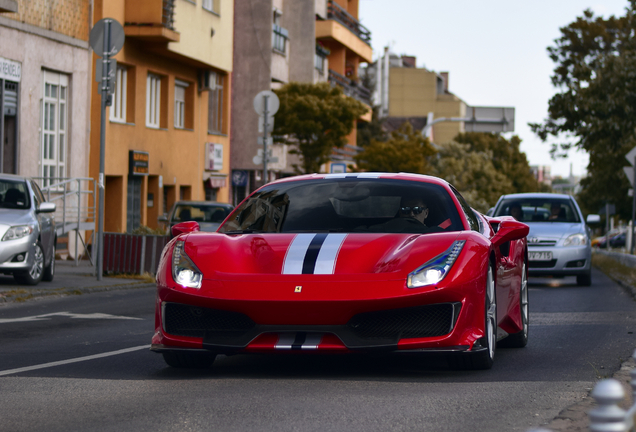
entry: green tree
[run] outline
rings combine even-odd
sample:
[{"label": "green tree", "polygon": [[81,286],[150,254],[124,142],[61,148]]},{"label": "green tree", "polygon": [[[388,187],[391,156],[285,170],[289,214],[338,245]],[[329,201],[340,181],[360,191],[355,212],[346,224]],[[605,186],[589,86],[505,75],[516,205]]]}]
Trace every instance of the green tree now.
[{"label": "green tree", "polygon": [[386,141],[371,139],[370,143],[358,154],[354,158],[357,164],[358,169],[364,171],[425,173],[429,170],[427,160],[437,152],[427,139],[423,137],[419,131],[414,131],[411,124],[407,122],[397,130],[392,132]]},{"label": "green tree", "polygon": [[498,171],[493,164],[493,152],[489,150],[482,151],[471,149],[471,145],[452,142],[438,145],[438,152],[437,157],[431,159],[431,174],[443,178],[457,188],[468,201],[472,207],[484,213],[495,204],[500,196],[512,190],[513,186],[509,178],[504,174]]},{"label": "green tree", "polygon": [[293,166],[298,173],[310,173],[319,172],[320,166],[329,161],[333,147],[342,148],[347,143],[346,136],[351,133],[357,118],[367,112],[367,106],[350,97],[345,96],[339,86],[332,86],[328,83],[309,84],[303,83],[289,83],[275,91],[280,100],[280,107],[277,113],[273,134],[276,141],[291,146],[290,153],[300,155],[302,166]]},{"label": "green tree", "polygon": [[561,29],[561,36],[548,50],[550,57],[556,65],[552,77],[552,83],[559,91],[549,102],[548,117],[541,123],[529,125],[542,140],[554,140],[551,151],[554,156],[563,156],[574,146],[589,153],[588,177],[581,181],[582,190],[578,198],[586,211],[595,212],[607,201],[615,203],[619,214],[627,219],[631,212],[631,201],[627,197],[628,183],[620,167],[627,165],[624,156],[636,143],[634,134],[636,125],[636,0],[630,0],[624,16],[604,18],[595,16],[589,9],[572,23]]},{"label": "green tree", "polygon": [[530,166],[524,153],[520,151],[521,139],[515,135],[509,140],[498,134],[490,133],[469,132],[459,134],[455,139],[456,142],[469,145],[469,151],[480,152],[486,152],[490,151],[492,154],[492,164],[497,171],[503,174],[509,179],[512,186],[512,188],[504,193],[514,193],[544,191],[549,188],[538,183],[531,171]]}]

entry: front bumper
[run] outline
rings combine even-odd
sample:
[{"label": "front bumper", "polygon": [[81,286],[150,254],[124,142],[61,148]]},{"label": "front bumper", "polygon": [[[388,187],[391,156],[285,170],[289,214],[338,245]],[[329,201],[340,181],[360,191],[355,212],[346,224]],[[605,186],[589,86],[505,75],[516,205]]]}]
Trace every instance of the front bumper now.
[{"label": "front bumper", "polygon": [[588,274],[591,270],[591,248],[588,244],[587,246],[567,247],[529,247],[528,252],[530,256],[535,252],[552,252],[552,261],[537,261],[529,260],[528,265],[528,269],[530,276],[572,276]]},{"label": "front bumper", "polygon": [[[6,241],[0,241],[0,273],[9,273],[26,271],[30,270],[33,266],[35,247],[36,242],[37,244],[37,233],[35,232],[30,235],[19,239]],[[16,261],[17,255],[25,255],[25,259],[21,261]]]}]

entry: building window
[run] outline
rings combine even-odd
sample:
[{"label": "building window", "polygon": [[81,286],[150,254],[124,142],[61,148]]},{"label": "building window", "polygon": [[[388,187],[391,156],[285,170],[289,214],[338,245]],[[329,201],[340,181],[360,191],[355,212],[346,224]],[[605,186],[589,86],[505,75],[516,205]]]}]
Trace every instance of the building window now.
[{"label": "building window", "polygon": [[127,68],[117,66],[115,90],[113,97],[113,102],[110,108],[110,120],[114,122],[119,122],[126,123],[127,86]]},{"label": "building window", "polygon": [[286,54],[286,43],[288,39],[288,33],[287,29],[283,28],[276,24],[273,24],[272,46],[274,51],[282,54]]},{"label": "building window", "polygon": [[215,133],[224,133],[224,99],[226,78],[224,74],[212,72],[210,75],[211,84],[214,83],[209,92],[208,117],[208,131]]},{"label": "building window", "polygon": [[175,128],[185,128],[186,104],[186,93],[189,83],[180,80],[176,80],[175,85],[175,101],[174,124]]},{"label": "building window", "polygon": [[220,14],[220,0],[202,0],[202,5],[203,9],[207,10],[216,14]]},{"label": "building window", "polygon": [[67,113],[68,99],[68,76],[45,71],[44,76],[41,124],[41,150],[41,177],[43,177],[43,185],[47,186],[66,176],[67,144],[67,125],[68,117]]},{"label": "building window", "polygon": [[161,77],[152,74],[148,74],[147,81],[146,108],[146,126],[153,128],[160,128],[161,87]]},{"label": "building window", "polygon": [[329,50],[318,44],[317,43],[315,54],[315,68],[322,74],[325,70],[325,64],[326,60],[330,53],[330,50]]}]

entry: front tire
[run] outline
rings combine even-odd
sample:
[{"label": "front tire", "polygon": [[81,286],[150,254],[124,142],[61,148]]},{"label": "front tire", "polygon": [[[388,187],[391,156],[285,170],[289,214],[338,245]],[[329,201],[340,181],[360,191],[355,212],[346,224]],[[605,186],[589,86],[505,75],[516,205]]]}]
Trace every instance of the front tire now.
[{"label": "front tire", "polygon": [[168,351],[162,353],[165,362],[171,367],[177,368],[198,369],[202,369],[209,368],[213,363],[216,357],[215,354],[203,352],[188,352]]},{"label": "front tire", "polygon": [[22,272],[14,273],[14,278],[19,284],[26,285],[37,285],[41,281],[43,276],[44,259],[44,255],[41,244],[38,240],[34,248],[34,258],[32,266],[28,271]]},{"label": "front tire", "polygon": [[497,313],[495,285],[492,266],[489,266],[486,283],[484,323],[484,330],[485,334],[475,346],[481,346],[482,349],[476,352],[462,353],[449,358],[450,365],[453,369],[470,370],[483,370],[490,369],[493,365],[496,351],[497,327]]},{"label": "front tire", "polygon": [[55,272],[55,247],[53,247],[52,253],[51,260],[48,266],[45,267],[44,270],[42,278],[43,281],[49,282],[53,281]]}]

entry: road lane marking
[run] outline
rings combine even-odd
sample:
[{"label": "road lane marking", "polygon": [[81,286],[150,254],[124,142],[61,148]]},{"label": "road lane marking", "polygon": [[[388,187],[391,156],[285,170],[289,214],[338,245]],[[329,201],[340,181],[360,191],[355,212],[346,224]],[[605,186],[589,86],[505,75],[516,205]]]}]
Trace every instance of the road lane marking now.
[{"label": "road lane marking", "polygon": [[0,324],[4,323],[27,322],[47,320],[52,319],[49,317],[60,316],[75,319],[106,319],[129,320],[144,320],[141,318],[129,317],[105,314],[104,313],[78,314],[67,312],[58,312],[54,313],[25,317],[9,319],[0,319]]},{"label": "road lane marking", "polygon": [[96,359],[132,352],[145,349],[149,349],[151,345],[144,345],[135,347],[123,349],[115,351],[98,354],[71,359],[47,363],[31,366],[2,371],[0,371],[0,376],[14,374],[29,371],[47,368],[74,363]]}]

